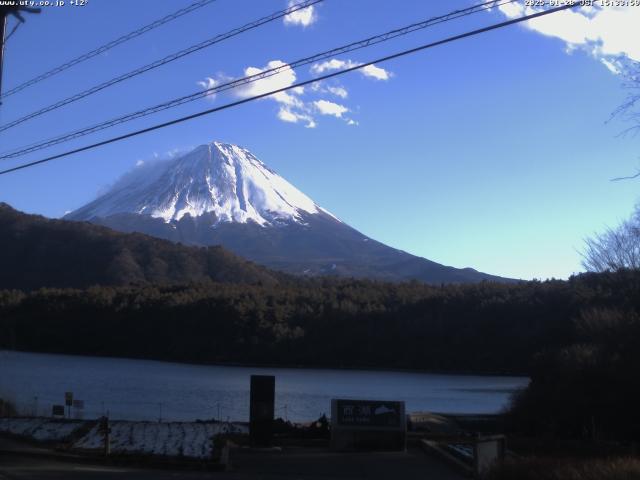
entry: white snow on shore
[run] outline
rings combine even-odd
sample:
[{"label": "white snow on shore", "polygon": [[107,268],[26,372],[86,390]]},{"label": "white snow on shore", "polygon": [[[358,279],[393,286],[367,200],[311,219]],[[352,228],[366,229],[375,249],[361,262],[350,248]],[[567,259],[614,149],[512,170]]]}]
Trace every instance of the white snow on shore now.
[{"label": "white snow on shore", "polygon": [[[248,434],[248,427],[242,424],[222,422],[169,422],[161,423],[153,422],[111,421],[109,425],[111,429],[110,445],[112,454],[133,454],[210,459],[213,453],[213,440],[216,435],[225,433]],[[88,424],[96,423],[79,420],[58,420],[42,418],[0,418],[0,433],[7,433],[45,442],[67,442],[75,431]],[[103,451],[103,434],[99,432],[98,425],[94,425],[90,430],[72,445],[72,449],[87,451]]]},{"label": "white snow on shore", "polygon": [[[213,436],[224,433],[237,433],[244,434],[248,433],[248,428],[243,425],[231,423],[177,422],[159,423],[152,422],[110,421],[111,434],[110,443],[112,454],[135,454],[200,458],[211,458],[213,451]],[[82,438],[73,445],[73,449],[86,450],[101,450],[103,446],[103,436],[96,425]]]},{"label": "white snow on shore", "polygon": [[23,436],[39,441],[47,442],[52,441],[62,441],[68,439],[73,432],[84,425],[83,421],[56,420],[44,418],[0,418],[0,432]]}]

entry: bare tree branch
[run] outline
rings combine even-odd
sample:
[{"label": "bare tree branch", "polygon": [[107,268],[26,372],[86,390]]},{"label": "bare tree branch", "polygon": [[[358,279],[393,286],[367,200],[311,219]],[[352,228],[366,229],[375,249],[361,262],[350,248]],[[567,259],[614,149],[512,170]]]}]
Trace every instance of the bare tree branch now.
[{"label": "bare tree branch", "polygon": [[634,179],[640,177],[640,169],[636,174],[628,176],[618,177],[612,178],[611,181],[619,181],[623,180]]},{"label": "bare tree branch", "polygon": [[585,240],[585,249],[581,254],[583,258],[582,263],[587,270],[599,272],[606,271],[616,271],[622,269],[640,269],[640,204],[638,204],[632,217],[614,229],[610,228],[603,232]]}]

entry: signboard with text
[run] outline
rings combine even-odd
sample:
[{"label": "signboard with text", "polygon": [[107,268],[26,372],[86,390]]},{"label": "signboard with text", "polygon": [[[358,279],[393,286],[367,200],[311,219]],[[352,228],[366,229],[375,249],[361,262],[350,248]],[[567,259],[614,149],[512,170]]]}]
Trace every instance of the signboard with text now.
[{"label": "signboard with text", "polygon": [[376,450],[402,451],[406,449],[406,436],[407,422],[405,412],[405,404],[401,401],[392,401],[349,399],[333,399],[331,403],[331,447],[333,451]]},{"label": "signboard with text", "polygon": [[390,427],[400,428],[403,420],[401,416],[404,412],[403,402],[393,401],[378,401],[356,400],[336,400],[337,406],[337,423],[342,426]]}]

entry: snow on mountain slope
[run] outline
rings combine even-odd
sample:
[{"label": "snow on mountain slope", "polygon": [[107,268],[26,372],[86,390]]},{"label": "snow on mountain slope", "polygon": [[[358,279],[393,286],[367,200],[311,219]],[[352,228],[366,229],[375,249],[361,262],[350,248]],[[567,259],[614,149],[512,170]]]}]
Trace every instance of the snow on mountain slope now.
[{"label": "snow on mountain slope", "polygon": [[246,149],[225,143],[215,142],[199,147],[181,157],[138,167],[118,181],[108,192],[87,205],[64,217],[68,220],[90,221],[121,232],[138,232],[184,244],[202,246],[221,245],[240,256],[273,269],[301,275],[335,275],[396,281],[415,279],[432,283],[461,283],[485,280],[504,280],[474,270],[449,267],[393,248],[369,238],[332,215],[269,168]]},{"label": "snow on mountain slope", "polygon": [[215,214],[215,224],[223,222],[245,223],[252,222],[262,226],[271,226],[293,222],[304,223],[302,214],[317,214],[322,212],[336,218],[272,170],[247,150],[239,146],[217,142],[213,142],[196,148],[184,156],[147,167],[141,166],[119,181],[108,192],[89,204],[69,214],[66,218],[89,220],[93,218],[125,213],[140,214],[162,219],[166,222],[177,221],[188,214],[195,218],[207,213]]}]

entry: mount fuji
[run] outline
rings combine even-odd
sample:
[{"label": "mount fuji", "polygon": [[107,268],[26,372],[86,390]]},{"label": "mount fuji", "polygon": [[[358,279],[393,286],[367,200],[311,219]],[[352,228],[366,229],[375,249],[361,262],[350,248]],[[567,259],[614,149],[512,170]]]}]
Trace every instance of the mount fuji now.
[{"label": "mount fuji", "polygon": [[198,147],[185,155],[173,159],[138,167],[118,181],[112,188],[95,200],[65,216],[66,220],[87,221],[125,232],[139,232],[189,245],[221,245],[246,258],[274,269],[301,275],[321,275],[326,274],[396,281],[415,279],[430,283],[465,283],[485,280],[506,281],[502,278],[482,273],[470,268],[460,269],[443,265],[387,246],[360,233],[323,208],[276,173],[246,149],[226,143],[214,142]]}]

